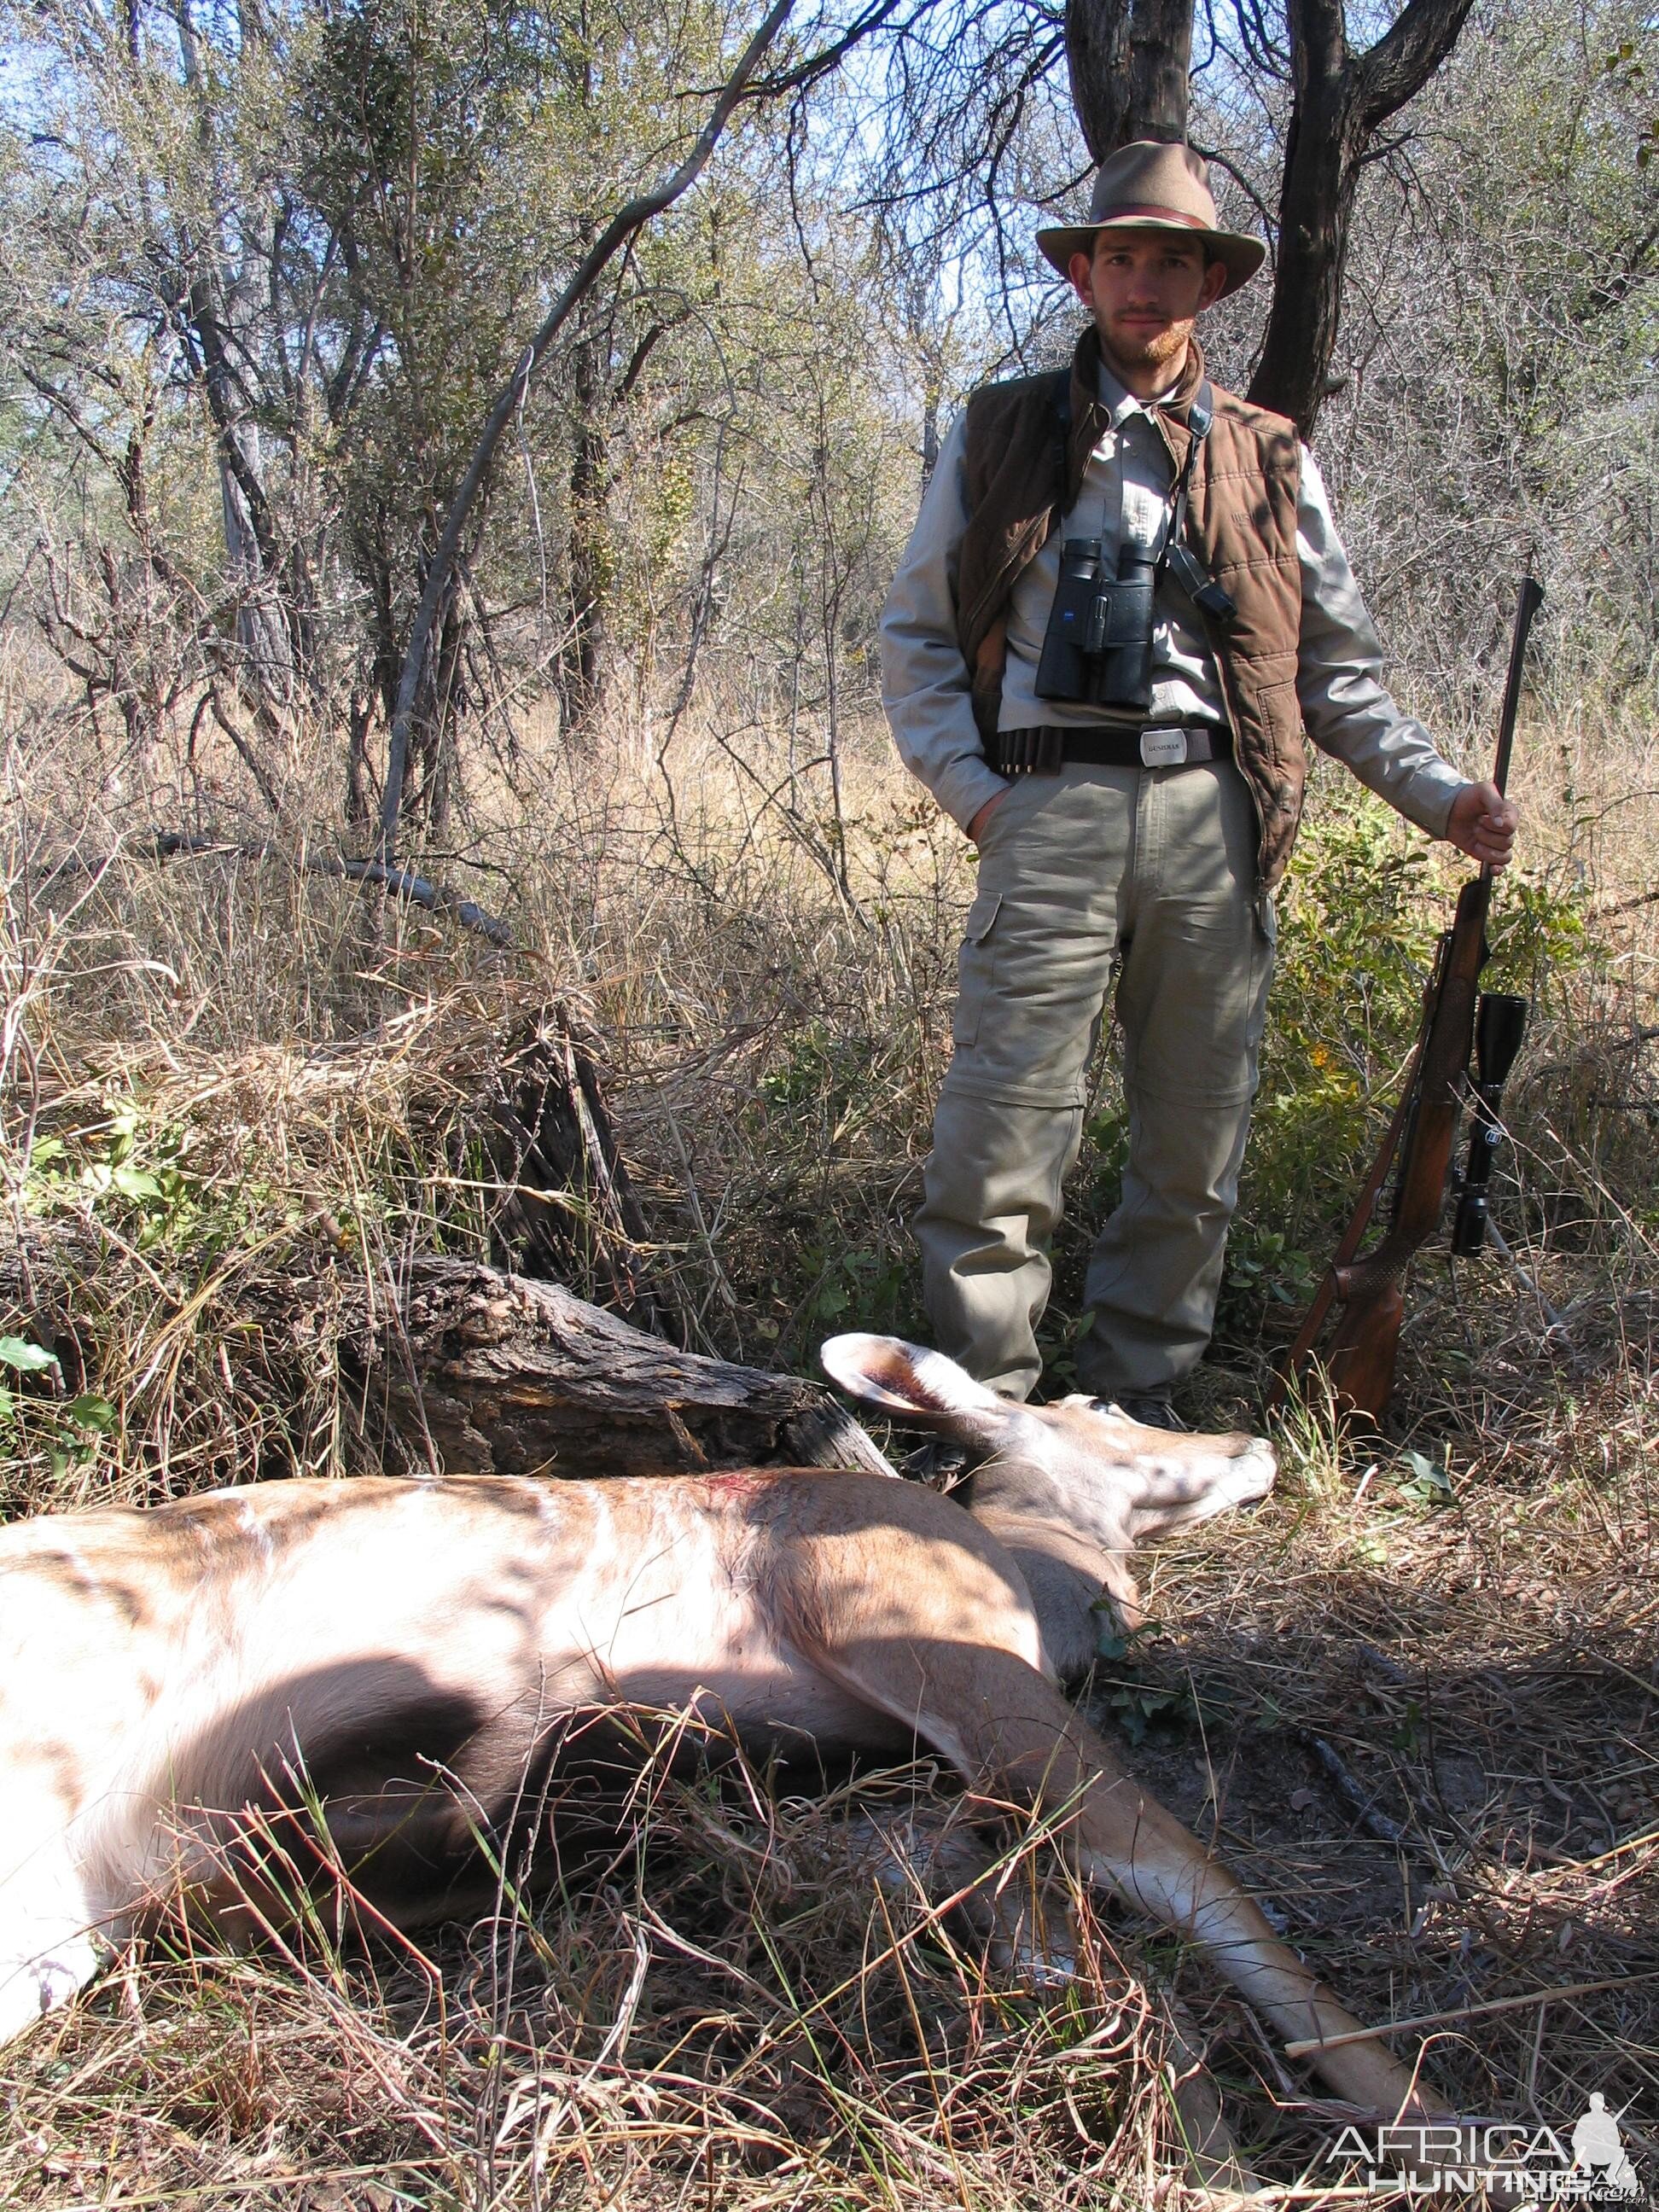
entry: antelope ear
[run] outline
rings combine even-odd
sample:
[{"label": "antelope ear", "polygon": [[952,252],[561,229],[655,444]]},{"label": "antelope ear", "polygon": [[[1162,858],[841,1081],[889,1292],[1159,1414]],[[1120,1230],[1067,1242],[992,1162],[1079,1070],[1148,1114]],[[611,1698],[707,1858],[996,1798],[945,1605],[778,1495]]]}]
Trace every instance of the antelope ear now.
[{"label": "antelope ear", "polygon": [[835,1337],[822,1346],[819,1359],[831,1379],[856,1401],[896,1421],[981,1437],[988,1419],[1000,1423],[1012,1410],[1010,1402],[974,1380],[945,1356],[891,1337],[852,1332]]}]

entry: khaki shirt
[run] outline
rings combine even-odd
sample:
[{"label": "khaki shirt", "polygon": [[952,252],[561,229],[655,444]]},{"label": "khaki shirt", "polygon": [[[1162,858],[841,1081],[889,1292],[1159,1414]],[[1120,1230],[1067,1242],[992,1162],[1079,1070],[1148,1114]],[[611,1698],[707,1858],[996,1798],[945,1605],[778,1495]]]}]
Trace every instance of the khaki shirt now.
[{"label": "khaki shirt", "polygon": [[[1297,691],[1304,726],[1312,740],[1430,836],[1443,836],[1453,799],[1466,780],[1442,759],[1425,726],[1401,711],[1380,680],[1383,652],[1334,526],[1318,467],[1303,447],[1297,538],[1303,586]],[[880,641],[884,704],[902,759],[964,830],[981,805],[1007,787],[984,760],[956,629],[957,556],[968,520],[964,492],[965,416],[958,416],[942,450],[884,611]],[[1112,423],[1091,457],[1077,501],[1018,580],[1010,603],[1000,728],[1096,726],[1109,718],[1085,703],[1038,699],[1034,684],[1065,538],[1100,538],[1105,573],[1112,574],[1125,526],[1145,544],[1161,544],[1173,474],[1168,450],[1147,410],[1103,366],[1099,389]],[[1152,719],[1224,718],[1218,677],[1196,612],[1180,589],[1166,580],[1155,605]]]}]

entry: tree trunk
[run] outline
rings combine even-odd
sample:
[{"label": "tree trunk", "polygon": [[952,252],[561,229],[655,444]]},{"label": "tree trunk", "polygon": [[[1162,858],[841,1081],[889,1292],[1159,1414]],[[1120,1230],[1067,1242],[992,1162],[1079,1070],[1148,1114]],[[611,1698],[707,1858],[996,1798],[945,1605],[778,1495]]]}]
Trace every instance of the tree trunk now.
[{"label": "tree trunk", "polygon": [[[1347,70],[1328,46],[1312,54],[1297,41],[1297,94],[1287,143],[1279,206],[1279,255],[1262,351],[1248,394],[1253,402],[1292,419],[1304,438],[1310,437],[1328,386],[1339,329],[1348,237],[1364,140]],[[1346,56],[1346,40],[1335,43]]]},{"label": "tree trunk", "polygon": [[1146,137],[1176,143],[1186,138],[1192,27],[1192,0],[1066,0],[1066,39],[1072,94],[1091,156],[1097,164],[1128,141]]},{"label": "tree trunk", "polygon": [[371,820],[373,811],[368,789],[368,735],[374,708],[373,692],[359,691],[354,684],[348,709],[348,748],[345,800],[346,822],[353,832],[361,832]]},{"label": "tree trunk", "polygon": [[546,1005],[491,1072],[483,1104],[483,1145],[501,1192],[490,1221],[492,1258],[518,1275],[589,1286],[614,1311],[646,1333],[683,1345],[686,1326],[670,1277],[659,1279],[651,1265],[654,1243],[617,1140],[599,1064],[599,1041],[562,1003]]},{"label": "tree trunk", "polygon": [[[246,259],[246,240],[238,244],[228,223],[216,220],[195,243],[197,267],[187,293],[186,315],[195,342],[204,392],[216,432],[227,569],[236,592],[236,636],[242,653],[237,685],[250,708],[265,726],[264,735],[279,729],[295,705],[295,638],[277,587],[281,568],[270,506],[263,481],[259,434],[241,367],[252,355],[237,346],[238,309],[249,281],[238,264]],[[184,81],[197,105],[197,138],[210,174],[219,173],[218,132],[190,0],[176,0],[175,15]],[[249,228],[263,218],[245,208],[241,222]]]},{"label": "tree trunk", "polygon": [[604,412],[607,397],[600,371],[599,338],[587,331],[572,349],[572,392],[575,412],[574,448],[569,480],[567,565],[569,601],[569,632],[560,656],[560,684],[566,737],[580,744],[588,742],[597,717],[601,695],[604,607],[608,583],[607,509],[610,476]]},{"label": "tree trunk", "polygon": [[242,655],[240,688],[248,701],[277,716],[288,715],[295,708],[295,675],[292,642],[283,619],[273,580],[268,572],[244,483],[261,478],[262,461],[257,423],[226,426],[223,444],[236,443],[237,465],[222,451],[220,473],[222,522],[228,573],[235,588],[235,634]]},{"label": "tree trunk", "polygon": [[1251,401],[1291,417],[1304,439],[1311,436],[1325,397],[1339,329],[1343,277],[1353,204],[1363,164],[1380,128],[1424,86],[1450,54],[1468,13],[1472,0],[1411,0],[1382,37],[1360,54],[1348,44],[1343,0],[1289,0],[1294,94],[1280,196],[1279,256],[1262,355],[1249,392]]},{"label": "tree trunk", "polygon": [[[400,821],[428,833],[442,830],[447,819],[452,769],[457,750],[454,725],[465,706],[458,684],[467,625],[466,611],[460,599],[458,576],[452,574],[436,612],[429,649],[410,702]],[[375,653],[373,677],[388,727],[396,711],[401,660],[394,569],[383,551],[377,550],[368,556],[374,613],[370,625]]]},{"label": "tree trunk", "polygon": [[790,15],[793,0],[774,0],[717,96],[692,148],[672,173],[616,210],[570,277],[521,356],[511,380],[496,397],[445,518],[404,654],[389,733],[387,769],[381,805],[381,859],[394,860],[408,762],[412,712],[436,619],[470,520],[490,471],[499,441],[522,401],[532,375],[574,310],[586,300],[599,276],[619,250],[653,219],[679,198],[702,173],[758,68]]},{"label": "tree trunk", "polygon": [[[512,1277],[467,1261],[422,1258],[411,1262],[392,1300],[369,1295],[341,1339],[341,1369],[356,1382],[369,1431],[380,1438],[388,1465],[417,1474],[540,1474],[570,1478],[707,1471],[762,1465],[823,1465],[892,1473],[864,1431],[822,1386],[684,1352],[551,1285]],[[305,1311],[304,1285],[296,1284],[288,1312]]]}]

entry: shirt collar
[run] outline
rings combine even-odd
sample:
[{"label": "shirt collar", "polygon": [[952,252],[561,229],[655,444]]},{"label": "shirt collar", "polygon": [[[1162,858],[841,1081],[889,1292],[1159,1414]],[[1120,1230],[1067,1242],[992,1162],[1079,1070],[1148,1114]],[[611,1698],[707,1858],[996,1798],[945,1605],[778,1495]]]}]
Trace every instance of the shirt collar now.
[{"label": "shirt collar", "polygon": [[1144,403],[1129,392],[1102,356],[1097,365],[1097,395],[1102,406],[1108,413],[1113,430],[1119,430],[1133,416],[1143,415],[1151,419],[1152,407],[1166,403],[1179,386],[1179,377],[1151,403]]}]

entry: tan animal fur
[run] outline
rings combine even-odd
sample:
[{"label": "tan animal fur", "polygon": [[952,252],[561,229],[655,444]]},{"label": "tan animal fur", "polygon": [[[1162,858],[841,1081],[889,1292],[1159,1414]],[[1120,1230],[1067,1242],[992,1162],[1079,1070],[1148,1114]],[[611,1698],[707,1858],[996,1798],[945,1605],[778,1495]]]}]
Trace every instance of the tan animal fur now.
[{"label": "tan animal fur", "polygon": [[[1266,1495],[1274,1478],[1271,1449],[1246,1437],[1171,1437],[1076,1399],[1039,1409],[1001,1401],[941,1357],[888,1339],[852,1334],[824,1347],[830,1373],[878,1410],[957,1435],[981,1459],[969,1509],[921,1486],[860,1474],[791,1471],[581,1483],[498,1479],[282,1482],[141,1510],[108,1510],[25,1522],[0,1533],[0,2041],[70,1994],[182,1880],[232,1929],[276,1907],[238,1836],[301,1787],[324,1803],[331,1846],[374,1908],[405,1925],[483,1903],[477,1832],[505,1832],[568,1715],[609,1703],[697,1711],[750,1746],[900,1751],[917,1736],[952,1760],[975,1790],[1057,1814],[1084,1871],[1195,1942],[1286,2039],[1342,2037],[1358,2025],[1285,1945],[1231,1875],[1141,1786],[1060,1692],[1092,1658],[1102,1585],[1133,1616],[1132,1548],[1143,1539]],[[1386,2115],[1434,2109],[1380,2042],[1326,2051],[1312,2062],[1339,2096]]]}]

